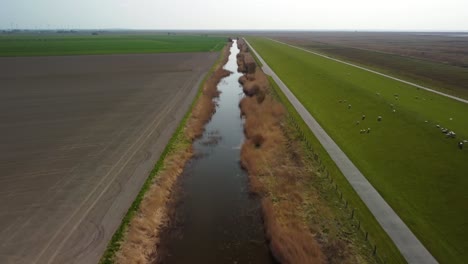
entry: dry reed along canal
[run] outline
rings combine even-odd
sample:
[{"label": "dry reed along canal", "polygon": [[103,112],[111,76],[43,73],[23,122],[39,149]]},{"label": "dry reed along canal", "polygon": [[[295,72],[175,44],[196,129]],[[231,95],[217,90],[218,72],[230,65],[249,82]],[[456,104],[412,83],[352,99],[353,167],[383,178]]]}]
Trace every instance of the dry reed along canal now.
[{"label": "dry reed along canal", "polygon": [[234,41],[229,59],[224,67],[233,73],[218,84],[218,89],[222,92],[217,100],[218,106],[212,120],[206,125],[203,137],[194,143],[196,157],[188,163],[180,180],[178,200],[175,210],[174,220],[169,228],[162,235],[160,252],[161,256],[160,262],[167,263],[273,263],[264,235],[259,202],[249,195],[247,174],[240,168],[240,148],[244,138],[243,133],[243,125],[238,104],[243,95],[237,79],[242,75],[237,72],[237,65],[236,56],[239,51]]}]

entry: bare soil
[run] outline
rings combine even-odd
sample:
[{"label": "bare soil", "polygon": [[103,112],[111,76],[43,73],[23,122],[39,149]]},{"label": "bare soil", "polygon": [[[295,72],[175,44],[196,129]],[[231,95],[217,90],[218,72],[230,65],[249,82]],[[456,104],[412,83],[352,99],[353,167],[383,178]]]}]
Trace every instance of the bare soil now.
[{"label": "bare soil", "polygon": [[[196,95],[201,79],[215,61],[219,53],[185,53],[181,54],[126,55],[55,57],[0,58],[0,201],[0,235],[2,239],[0,250],[0,263],[76,263],[97,263],[108,242],[179,123]],[[179,166],[179,160],[174,159],[175,167]]]}]

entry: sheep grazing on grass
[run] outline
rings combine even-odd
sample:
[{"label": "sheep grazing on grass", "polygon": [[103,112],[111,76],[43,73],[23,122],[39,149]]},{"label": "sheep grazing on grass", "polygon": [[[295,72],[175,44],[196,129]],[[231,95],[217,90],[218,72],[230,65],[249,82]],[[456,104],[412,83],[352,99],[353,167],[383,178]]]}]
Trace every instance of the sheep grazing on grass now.
[{"label": "sheep grazing on grass", "polygon": [[426,123],[428,123],[428,120],[423,121]]},{"label": "sheep grazing on grass", "polygon": [[380,121],[382,120],[382,117],[380,116],[378,116],[377,120]]},{"label": "sheep grazing on grass", "polygon": [[468,143],[468,140],[463,140],[463,143]]},{"label": "sheep grazing on grass", "polygon": [[371,129],[369,127],[367,130],[367,133],[370,133]]},{"label": "sheep grazing on grass", "polygon": [[460,150],[464,148],[463,147],[464,144],[461,140],[458,144],[458,146]]},{"label": "sheep grazing on grass", "polygon": [[440,128],[440,125],[437,124],[436,127],[439,128]]},{"label": "sheep grazing on grass", "polygon": [[351,109],[351,104],[349,104],[348,107],[348,109]]},{"label": "sheep grazing on grass", "polygon": [[365,120],[366,116],[364,115],[362,115],[362,120]]},{"label": "sheep grazing on grass", "polygon": [[360,121],[356,121],[356,125],[359,125],[360,123]]},{"label": "sheep grazing on grass", "polygon": [[451,138],[455,138],[456,137],[456,133],[454,131],[450,131],[446,133],[447,137]]},{"label": "sheep grazing on grass", "polygon": [[449,118],[450,121],[454,120],[452,119],[454,118]]},{"label": "sheep grazing on grass", "polygon": [[360,134],[364,134],[366,130],[365,129],[361,129],[360,132]]},{"label": "sheep grazing on grass", "polygon": [[396,113],[396,110],[394,108],[392,112],[395,113]]}]

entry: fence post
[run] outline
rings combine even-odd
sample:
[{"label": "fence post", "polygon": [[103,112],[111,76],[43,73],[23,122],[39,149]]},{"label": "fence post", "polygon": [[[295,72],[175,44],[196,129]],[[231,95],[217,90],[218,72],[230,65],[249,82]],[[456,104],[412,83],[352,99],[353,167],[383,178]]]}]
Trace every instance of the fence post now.
[{"label": "fence post", "polygon": [[378,246],[374,245],[373,254],[374,257],[376,255],[377,247]]}]

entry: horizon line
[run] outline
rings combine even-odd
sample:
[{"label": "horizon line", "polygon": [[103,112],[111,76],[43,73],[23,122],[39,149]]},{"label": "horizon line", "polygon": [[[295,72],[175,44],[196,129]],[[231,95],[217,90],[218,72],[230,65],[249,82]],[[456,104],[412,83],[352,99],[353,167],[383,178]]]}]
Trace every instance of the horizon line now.
[{"label": "horizon line", "polygon": [[0,30],[5,31],[47,31],[66,30],[97,31],[95,30],[101,31],[105,30],[112,31],[229,31],[227,32],[237,31],[258,32],[258,31],[281,32],[424,32],[428,32],[435,33],[442,32],[447,33],[445,32],[455,33],[459,32],[468,33],[468,29],[463,30],[447,29],[202,29],[204,28],[196,29],[154,29],[132,28],[88,28],[66,27],[58,27],[54,28],[0,28]]}]

